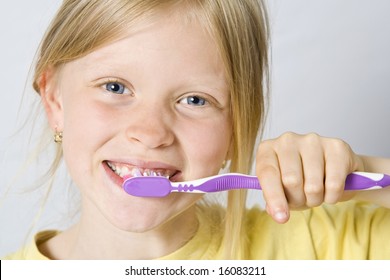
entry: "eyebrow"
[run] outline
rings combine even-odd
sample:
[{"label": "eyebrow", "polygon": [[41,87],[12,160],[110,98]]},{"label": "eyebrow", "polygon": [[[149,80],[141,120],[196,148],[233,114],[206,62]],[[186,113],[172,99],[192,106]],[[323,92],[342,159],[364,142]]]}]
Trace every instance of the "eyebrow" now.
[{"label": "eyebrow", "polygon": [[[80,59],[80,66],[84,68],[83,72],[86,82],[91,83],[100,79],[111,77],[121,79],[130,83],[134,82],[128,78],[129,72],[128,68],[138,68],[132,64],[130,59],[118,59],[118,56],[112,56],[112,51],[99,50],[89,54],[86,56]],[[209,93],[220,97],[225,97],[226,94],[221,94],[230,91],[222,69],[211,69],[209,74],[212,74],[213,78],[209,78],[210,75],[207,73],[195,78],[191,77],[183,79],[187,83],[184,87],[200,88],[200,90],[193,90],[200,92]],[[230,100],[230,96],[228,93],[227,95]],[[177,88],[181,88],[180,84]]]}]

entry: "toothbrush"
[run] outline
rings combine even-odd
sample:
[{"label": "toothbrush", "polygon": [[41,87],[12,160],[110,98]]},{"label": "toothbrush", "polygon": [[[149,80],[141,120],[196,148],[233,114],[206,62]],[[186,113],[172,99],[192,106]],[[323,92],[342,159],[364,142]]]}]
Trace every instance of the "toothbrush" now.
[{"label": "toothbrush", "polygon": [[[228,173],[190,181],[182,182],[170,182],[167,178],[160,176],[153,177],[151,176],[141,177],[143,176],[129,178],[124,181],[123,186],[124,190],[130,195],[142,197],[162,197],[166,196],[172,192],[199,193],[207,193],[224,191],[236,189],[253,189],[262,190],[257,177],[253,176],[236,173]],[[347,176],[345,184],[345,190],[365,190],[378,189],[390,186],[390,176],[385,174],[361,172],[353,172]]]}]

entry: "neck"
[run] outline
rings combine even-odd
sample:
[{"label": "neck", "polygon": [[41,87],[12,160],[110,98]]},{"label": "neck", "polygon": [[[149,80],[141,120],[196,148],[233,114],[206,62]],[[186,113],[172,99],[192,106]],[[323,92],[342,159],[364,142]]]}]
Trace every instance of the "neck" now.
[{"label": "neck", "polygon": [[137,233],[120,230],[112,225],[103,217],[91,220],[87,215],[82,215],[79,222],[70,229],[65,231],[45,244],[40,248],[43,253],[54,259],[155,259],[169,254],[180,248],[194,236],[198,227],[198,223],[195,211],[195,206],[192,206],[184,212],[154,229],[141,233]]}]

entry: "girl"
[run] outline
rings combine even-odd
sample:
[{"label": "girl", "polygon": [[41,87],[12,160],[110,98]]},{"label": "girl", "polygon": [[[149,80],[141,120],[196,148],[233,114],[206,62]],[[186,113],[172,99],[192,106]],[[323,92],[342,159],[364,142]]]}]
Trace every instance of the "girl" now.
[{"label": "girl", "polygon": [[[140,0],[81,1],[65,0],[48,30],[41,46],[34,76],[34,87],[40,96],[58,149],[52,170],[56,170],[62,158],[81,195],[81,214],[78,222],[66,231],[45,231],[37,234],[32,244],[8,257],[12,259],[281,259],[389,258],[390,254],[389,242],[383,242],[390,232],[389,191],[385,189],[375,192],[352,194],[343,191],[346,175],[354,171],[390,172],[389,161],[358,156],[341,140],[324,138],[314,134],[304,136],[288,133],[279,138],[260,143],[256,156],[256,173],[262,185],[269,216],[259,209],[246,209],[246,191],[229,191],[226,207],[208,202],[199,194],[172,194],[163,198],[142,198],[129,196],[121,187],[125,176],[162,175],[173,181],[191,180],[217,174],[223,168],[233,172],[250,173],[255,145],[264,123],[268,62],[268,31],[265,7],[261,1],[189,0],[174,1]],[[373,207],[366,203],[350,202],[316,207],[324,202],[333,204],[339,201],[351,199],[354,194],[356,200],[368,200],[386,207]],[[289,209],[311,209],[290,214]]]}]

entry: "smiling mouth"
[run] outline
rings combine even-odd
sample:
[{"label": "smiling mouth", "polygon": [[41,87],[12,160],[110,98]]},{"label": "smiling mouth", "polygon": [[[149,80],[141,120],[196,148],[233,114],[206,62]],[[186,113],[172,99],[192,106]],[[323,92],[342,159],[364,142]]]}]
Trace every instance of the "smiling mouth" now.
[{"label": "smiling mouth", "polygon": [[174,177],[180,172],[178,170],[166,169],[155,169],[143,168],[122,163],[118,163],[114,162],[106,161],[107,166],[116,174],[120,177],[124,179],[127,179],[132,177],[149,176],[161,176],[173,181]]}]

